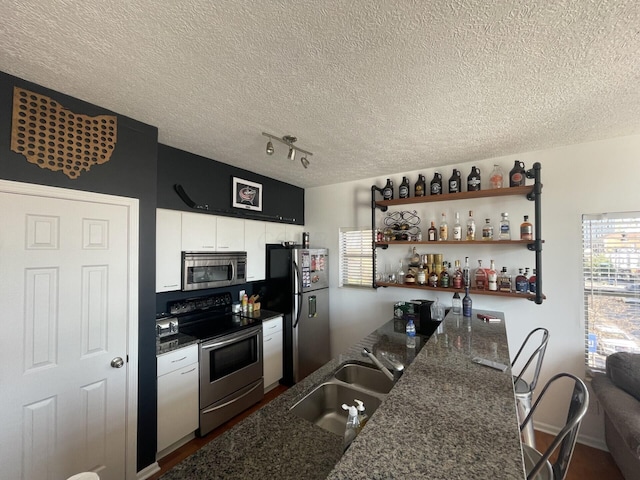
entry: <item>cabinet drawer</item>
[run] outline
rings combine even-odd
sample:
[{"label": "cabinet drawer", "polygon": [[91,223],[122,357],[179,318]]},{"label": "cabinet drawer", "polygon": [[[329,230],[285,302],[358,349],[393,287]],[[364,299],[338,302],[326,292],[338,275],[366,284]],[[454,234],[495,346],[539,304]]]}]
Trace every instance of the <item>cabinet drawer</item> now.
[{"label": "cabinet drawer", "polygon": [[267,338],[266,337],[271,334],[277,332],[281,331],[283,328],[283,316],[278,317],[274,318],[267,321],[263,322],[263,337]]},{"label": "cabinet drawer", "polygon": [[194,344],[187,347],[181,348],[171,352],[157,356],[157,377],[171,372],[191,364],[198,362],[198,345]]}]

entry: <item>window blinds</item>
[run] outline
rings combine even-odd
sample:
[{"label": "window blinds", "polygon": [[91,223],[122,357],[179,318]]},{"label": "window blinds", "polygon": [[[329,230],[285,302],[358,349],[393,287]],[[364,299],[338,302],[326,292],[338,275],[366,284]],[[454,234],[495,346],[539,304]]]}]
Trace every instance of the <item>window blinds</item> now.
[{"label": "window blinds", "polygon": [[340,264],[340,286],[362,286],[371,287],[373,283],[373,252],[372,248],[373,232],[371,229],[359,228],[340,228],[339,232]]}]

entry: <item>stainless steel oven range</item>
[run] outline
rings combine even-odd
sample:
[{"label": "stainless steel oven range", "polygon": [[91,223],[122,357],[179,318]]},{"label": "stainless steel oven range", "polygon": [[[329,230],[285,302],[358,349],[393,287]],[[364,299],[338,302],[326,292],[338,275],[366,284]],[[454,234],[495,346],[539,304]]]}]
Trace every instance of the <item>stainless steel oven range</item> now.
[{"label": "stainless steel oven range", "polygon": [[179,327],[181,332],[195,337],[201,340],[199,347],[200,387],[200,421],[198,435],[203,436],[215,428],[249,407],[262,400],[264,393],[263,374],[262,327],[260,320],[243,317],[230,311],[233,304],[230,292],[174,302],[169,305],[169,311],[179,319]]}]

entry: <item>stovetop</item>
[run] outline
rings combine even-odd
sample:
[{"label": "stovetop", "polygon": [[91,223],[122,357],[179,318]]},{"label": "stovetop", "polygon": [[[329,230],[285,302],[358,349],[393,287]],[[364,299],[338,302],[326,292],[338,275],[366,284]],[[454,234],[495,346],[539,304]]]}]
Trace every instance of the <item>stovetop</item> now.
[{"label": "stovetop", "polygon": [[206,340],[233,333],[255,326],[261,325],[262,322],[258,319],[244,317],[238,314],[231,314],[218,317],[205,317],[200,320],[184,323],[180,322],[180,332],[192,336],[201,340]]}]

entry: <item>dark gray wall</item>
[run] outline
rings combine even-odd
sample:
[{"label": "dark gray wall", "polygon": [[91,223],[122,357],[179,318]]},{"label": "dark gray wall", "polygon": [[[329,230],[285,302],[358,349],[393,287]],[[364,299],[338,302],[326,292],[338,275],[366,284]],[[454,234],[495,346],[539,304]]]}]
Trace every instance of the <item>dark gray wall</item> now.
[{"label": "dark gray wall", "polygon": [[[156,426],[155,293],[155,216],[157,173],[157,128],[147,125],[57,92],[0,72],[0,177],[4,179],[135,198],[139,199],[140,228],[139,247],[139,318],[138,469],[144,468],[155,461]],[[10,147],[12,106],[14,85],[52,98],[71,111],[92,116],[106,114],[118,116],[117,143],[110,160],[104,164],[95,166],[74,180],[70,179],[60,171],[56,172],[41,168],[28,162],[23,155],[11,151]]]}]

